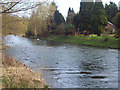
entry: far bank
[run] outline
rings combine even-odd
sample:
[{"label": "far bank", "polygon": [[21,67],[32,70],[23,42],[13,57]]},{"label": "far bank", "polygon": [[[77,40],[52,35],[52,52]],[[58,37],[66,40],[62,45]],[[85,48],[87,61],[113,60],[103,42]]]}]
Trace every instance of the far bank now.
[{"label": "far bank", "polygon": [[78,36],[71,36],[57,35],[52,35],[45,37],[36,37],[34,36],[29,38],[32,38],[37,39],[38,38],[42,40],[53,41],[53,42],[66,43],[78,45],[84,45],[91,46],[100,47],[107,48],[116,49],[120,49],[119,44],[120,38],[115,38],[114,35],[110,35],[106,37],[107,36],[104,36],[100,35],[102,36],[92,35],[94,34],[87,36],[78,35],[80,36],[76,35]]}]

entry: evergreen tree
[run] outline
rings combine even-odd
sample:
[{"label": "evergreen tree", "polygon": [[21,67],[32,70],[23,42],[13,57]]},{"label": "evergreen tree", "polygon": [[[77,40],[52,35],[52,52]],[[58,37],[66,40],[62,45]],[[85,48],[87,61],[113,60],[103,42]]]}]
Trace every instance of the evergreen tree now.
[{"label": "evergreen tree", "polygon": [[72,7],[72,11],[71,8],[69,8],[67,18],[66,22],[67,20],[67,24],[73,24],[73,18],[75,15],[73,8]]},{"label": "evergreen tree", "polygon": [[108,23],[106,16],[105,10],[103,5],[101,0],[101,2],[99,2],[96,0],[96,1],[93,8],[92,12],[91,23],[91,32],[95,34],[99,35],[104,31],[105,27]]},{"label": "evergreen tree", "polygon": [[73,8],[72,7],[72,12],[74,12]]},{"label": "evergreen tree", "polygon": [[57,26],[65,22],[64,18],[61,13],[60,14],[58,10],[56,10],[55,13],[54,17],[55,16],[54,18],[56,19],[54,19]]},{"label": "evergreen tree", "polygon": [[106,4],[105,7],[105,9],[108,21],[111,22],[113,21],[113,19],[117,13],[118,12],[118,8],[116,4],[112,2],[111,1],[109,5]]},{"label": "evergreen tree", "polygon": [[90,31],[91,29],[90,19],[91,17],[91,11],[93,7],[94,3],[93,0],[89,0],[89,2],[85,2],[84,0],[81,0],[80,5],[80,12],[79,10],[80,18],[80,30],[83,31],[81,30],[86,30]]},{"label": "evergreen tree", "polygon": [[120,34],[120,11],[119,14],[118,12],[114,18],[114,23],[116,27],[116,32],[119,36]]},{"label": "evergreen tree", "polygon": [[69,8],[68,13],[72,11],[70,7]]},{"label": "evergreen tree", "polygon": [[76,14],[73,19],[73,21],[76,31],[79,31],[79,27],[80,21],[79,14]]}]

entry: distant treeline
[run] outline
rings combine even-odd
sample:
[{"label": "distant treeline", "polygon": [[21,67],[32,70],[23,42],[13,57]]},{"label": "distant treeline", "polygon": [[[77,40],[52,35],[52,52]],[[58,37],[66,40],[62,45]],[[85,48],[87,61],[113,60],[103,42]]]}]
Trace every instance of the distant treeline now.
[{"label": "distant treeline", "polygon": [[87,35],[92,34],[97,34],[98,36],[105,31],[105,27],[108,25],[108,21],[109,22],[113,23],[116,27],[116,29],[115,33],[119,35],[120,35],[120,13],[117,6],[114,2],[110,2],[110,3],[103,6],[102,1],[101,2],[97,2],[97,0],[94,3],[94,0],[91,0],[91,2],[84,2],[84,0],[81,0],[80,4],[80,8],[78,13],[75,13],[73,8],[69,8],[68,10],[68,14],[66,20],[64,18],[57,8],[58,7],[55,2],[47,3],[43,3],[39,5],[31,11],[32,13],[30,17],[29,18],[14,16],[13,14],[9,13],[4,13],[3,16],[2,20],[3,22],[2,26],[3,28],[3,33],[7,34],[11,33],[15,33],[15,34],[19,33],[22,34],[26,34],[27,37],[33,36],[44,37],[52,34],[61,35],[68,35],[83,34]]},{"label": "distant treeline", "polygon": [[94,2],[91,0],[91,2],[85,2],[82,0],[80,3],[80,8],[79,13],[76,14],[73,9],[74,8],[69,8],[68,10],[68,14],[66,20],[66,22],[64,19],[62,15],[57,9],[57,7],[55,3],[53,2],[48,6],[44,5],[41,7],[39,7],[35,12],[34,10],[30,18],[28,28],[28,32],[25,34],[29,37],[30,36],[47,36],[51,34],[61,35],[74,35],[75,33],[80,34],[84,34],[88,35],[91,34],[95,34],[99,35],[105,31],[105,28],[108,24],[108,22],[114,23],[116,26],[118,31],[119,29],[119,27],[118,22],[119,24],[118,18],[120,15],[117,5],[115,3],[111,2],[110,3],[105,5],[105,8],[102,3],[103,2]]}]

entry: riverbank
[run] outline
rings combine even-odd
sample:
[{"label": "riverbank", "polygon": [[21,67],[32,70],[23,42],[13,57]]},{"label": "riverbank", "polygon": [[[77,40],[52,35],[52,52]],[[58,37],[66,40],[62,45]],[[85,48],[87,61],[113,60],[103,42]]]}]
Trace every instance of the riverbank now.
[{"label": "riverbank", "polygon": [[[69,44],[59,43],[48,41],[36,39],[32,39],[24,38],[17,36],[9,35],[11,36],[6,36],[6,38],[4,38],[4,43],[10,47],[5,50],[5,52],[6,54],[12,57],[17,57],[19,60],[16,61],[21,61],[25,63],[26,65],[31,67],[33,70],[37,71],[41,71],[42,75],[44,75],[43,77],[47,82],[50,87],[57,88],[97,88],[95,87],[104,88],[113,88],[118,87],[117,78],[118,80],[117,72],[118,66],[118,50],[116,49],[110,50],[112,49],[101,48],[95,47],[95,48],[90,46],[76,45]],[[114,84],[110,85],[111,82],[112,84],[114,80]],[[82,80],[84,82],[78,82]],[[77,76],[79,75],[80,77]]]},{"label": "riverbank", "polygon": [[120,41],[120,39],[116,38],[112,35],[110,35],[108,36],[108,40],[105,40],[106,37],[104,36],[98,36],[94,35],[84,36],[80,35],[82,36],[62,36],[58,35],[60,36],[54,35],[52,35],[50,36],[42,38],[44,37],[41,38],[40,36],[40,39],[50,41],[58,42],[63,43],[67,43],[79,45],[84,45],[91,46],[100,47],[107,48],[116,49],[120,49],[119,44],[118,46],[118,42]]},{"label": "riverbank", "polygon": [[38,72],[36,72],[31,69],[21,62],[19,62],[14,58],[12,58],[4,54],[4,50],[7,48],[9,48],[9,47],[4,45],[0,45],[1,48],[0,48],[2,56],[2,88],[48,88],[49,86],[45,84],[44,80],[42,79],[42,75]]},{"label": "riverbank", "polygon": [[8,57],[9,56],[3,55],[2,62],[3,66],[2,73],[2,88],[44,88],[48,86],[46,84],[45,86],[43,79],[41,78],[41,74],[32,70],[26,66],[22,63],[16,61],[16,59]]}]

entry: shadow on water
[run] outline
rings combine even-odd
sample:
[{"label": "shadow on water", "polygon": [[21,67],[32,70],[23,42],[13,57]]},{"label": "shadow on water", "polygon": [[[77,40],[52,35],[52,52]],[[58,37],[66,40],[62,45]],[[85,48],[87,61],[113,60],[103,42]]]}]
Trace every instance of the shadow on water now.
[{"label": "shadow on water", "polygon": [[45,46],[43,45],[47,46],[56,47],[62,44],[59,44],[61,43],[50,41],[40,40],[36,40],[32,39],[31,42],[32,40],[33,45],[38,45]]},{"label": "shadow on water", "polygon": [[37,40],[29,39],[17,36],[11,35],[4,37],[4,43],[11,48],[9,48],[6,49],[5,53],[10,56],[13,57],[17,58],[20,62],[21,61],[27,65],[31,68],[42,73],[44,80],[45,78],[46,83],[50,85],[50,87],[55,88],[103,88],[117,88],[118,86],[118,50],[114,49],[104,49],[95,47],[91,47],[79,45],[73,45],[65,44],[50,42],[42,40]]},{"label": "shadow on water", "polygon": [[98,61],[90,61],[92,62],[86,61],[82,61],[83,69],[84,70],[99,71],[103,72],[101,71],[105,70],[106,67],[100,64],[102,62]]}]

